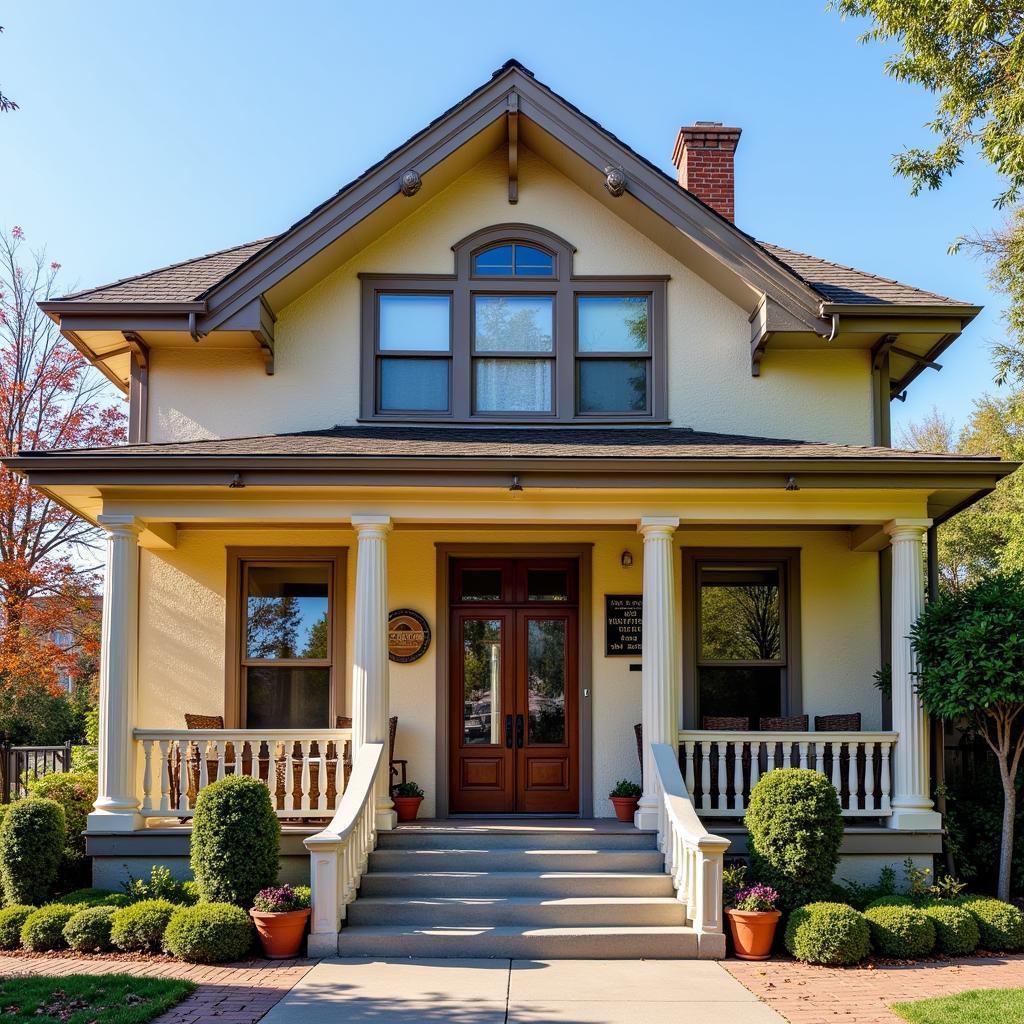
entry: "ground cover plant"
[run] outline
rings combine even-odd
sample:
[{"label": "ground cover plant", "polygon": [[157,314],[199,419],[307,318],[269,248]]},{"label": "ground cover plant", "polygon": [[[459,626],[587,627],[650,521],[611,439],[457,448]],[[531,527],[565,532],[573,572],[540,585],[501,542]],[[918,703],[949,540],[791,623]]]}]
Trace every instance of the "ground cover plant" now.
[{"label": "ground cover plant", "polygon": [[59,1021],[63,1024],[143,1024],[180,1002],[196,988],[192,982],[174,979],[136,977],[120,974],[102,976],[70,975],[60,977],[46,976],[19,976],[0,979],[0,1006],[5,1024],[37,1024],[41,1021]]}]

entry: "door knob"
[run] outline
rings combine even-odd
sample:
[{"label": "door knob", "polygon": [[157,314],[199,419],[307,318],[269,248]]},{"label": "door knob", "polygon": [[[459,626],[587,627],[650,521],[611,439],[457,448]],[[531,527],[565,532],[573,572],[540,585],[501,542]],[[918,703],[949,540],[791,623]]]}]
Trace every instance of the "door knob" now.
[{"label": "door knob", "polygon": [[510,749],[513,747],[513,715],[510,714],[505,717],[505,746]]}]

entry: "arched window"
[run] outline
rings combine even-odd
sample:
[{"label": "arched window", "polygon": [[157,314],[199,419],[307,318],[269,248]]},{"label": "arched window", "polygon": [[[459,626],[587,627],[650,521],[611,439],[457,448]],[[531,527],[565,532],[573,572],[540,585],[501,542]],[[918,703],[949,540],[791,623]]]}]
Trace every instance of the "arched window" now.
[{"label": "arched window", "polygon": [[626,422],[665,419],[665,277],[575,277],[572,272],[574,247],[554,234],[529,225],[502,225],[478,231],[454,246],[454,275],[363,275],[363,380],[362,413],[363,419],[528,422]]}]

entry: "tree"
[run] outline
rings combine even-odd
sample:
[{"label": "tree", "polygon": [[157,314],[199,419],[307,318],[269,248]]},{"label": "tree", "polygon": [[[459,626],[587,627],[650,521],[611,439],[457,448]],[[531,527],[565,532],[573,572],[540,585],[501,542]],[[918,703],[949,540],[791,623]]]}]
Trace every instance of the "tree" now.
[{"label": "tree", "polygon": [[[18,109],[18,104],[5,95],[0,90],[0,113],[10,112]],[[4,30],[3,26],[0,26],[0,32],[1,34]]]},{"label": "tree", "polygon": [[1009,900],[1016,805],[1016,781],[1024,744],[1024,572],[997,573],[957,592],[946,591],[929,603],[911,630],[911,639],[918,658],[917,687],[923,706],[932,715],[948,720],[966,719],[995,754],[1003,790],[1003,817],[998,884],[998,898]]},{"label": "tree", "polygon": [[[927,125],[939,140],[933,149],[910,147],[893,157],[894,171],[911,182],[911,194],[940,187],[964,161],[966,152],[975,151],[999,173],[1004,188],[995,198],[996,207],[1011,209],[1020,202],[1024,181],[1024,7],[1019,0],[831,0],[830,6],[842,15],[870,18],[874,26],[861,36],[862,41],[897,42],[903,49],[885,62],[886,73],[898,80],[918,84],[936,96],[935,118]],[[995,347],[997,381],[1024,379],[1024,213],[1016,208],[999,231],[953,242],[953,250],[965,242],[990,260],[992,283],[1010,298],[1005,316],[1011,337]]]},{"label": "tree", "polygon": [[[33,708],[47,695],[56,695],[58,675],[65,673],[77,679],[94,660],[98,647],[95,565],[99,531],[53,501],[28,487],[25,481],[4,469],[0,475],[0,688],[9,707],[31,694]],[[0,459],[21,451],[111,445],[125,440],[125,415],[108,394],[108,386],[38,308],[38,302],[50,296],[61,265],[48,260],[43,252],[27,250],[23,230],[16,226],[0,235]]]}]

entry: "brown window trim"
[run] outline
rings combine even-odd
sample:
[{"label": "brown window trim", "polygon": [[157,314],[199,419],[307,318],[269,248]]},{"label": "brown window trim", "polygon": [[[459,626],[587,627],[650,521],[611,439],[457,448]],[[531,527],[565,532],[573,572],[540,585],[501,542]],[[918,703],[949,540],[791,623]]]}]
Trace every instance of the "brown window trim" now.
[{"label": "brown window trim", "polygon": [[[533,225],[503,224],[477,231],[453,246],[456,273],[450,275],[361,273],[361,389],[360,421],[531,424],[589,424],[667,423],[667,276],[577,276],[572,273],[574,246],[557,236]],[[550,295],[554,296],[553,405],[552,413],[475,413],[473,409],[472,296],[476,294],[505,294]],[[577,295],[648,295],[650,355],[638,356],[649,363],[648,409],[633,413],[578,413],[577,408],[577,378],[579,357],[576,351]],[[449,359],[449,401],[447,412],[378,411],[378,295],[387,292],[450,294],[452,302],[451,353],[414,353],[415,357]],[[485,247],[508,242],[523,242],[543,248],[554,256],[554,276],[472,276],[472,257]],[[583,354],[581,358],[629,358],[630,353]],[[388,351],[386,356],[410,356],[408,352]],[[543,354],[531,353],[522,358],[543,358]]]},{"label": "brown window trim", "polygon": [[779,666],[783,673],[782,704],[780,715],[798,715],[802,713],[800,594],[800,549],[751,547],[719,548],[686,547],[682,549],[683,661],[683,728],[700,729],[697,680],[698,672],[699,599],[697,593],[698,570],[701,566],[711,564],[744,566],[757,563],[776,565],[781,568],[785,664],[780,666],[778,662],[729,662],[730,666]]},{"label": "brown window trim", "polygon": [[332,726],[337,715],[343,714],[347,706],[347,693],[345,684],[347,657],[345,638],[347,578],[347,547],[322,547],[258,546],[254,547],[227,547],[226,623],[224,721],[227,728],[244,728],[243,660],[243,630],[244,605],[243,572],[248,563],[273,563],[322,562],[331,564],[330,587],[331,698],[328,721],[323,728]]}]

